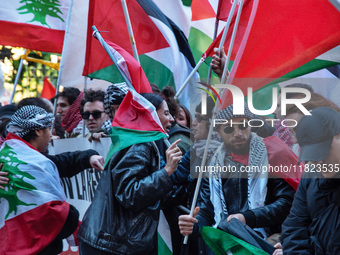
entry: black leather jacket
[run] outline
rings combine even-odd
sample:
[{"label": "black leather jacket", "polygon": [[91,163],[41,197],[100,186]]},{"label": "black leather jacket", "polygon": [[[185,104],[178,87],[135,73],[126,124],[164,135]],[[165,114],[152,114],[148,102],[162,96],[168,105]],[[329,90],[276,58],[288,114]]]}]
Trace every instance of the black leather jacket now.
[{"label": "black leather jacket", "polygon": [[[282,231],[281,230],[281,225],[289,213],[295,193],[294,189],[286,182],[280,178],[269,178],[267,185],[267,194],[264,206],[251,210],[248,207],[248,178],[231,178],[229,179],[222,179],[223,190],[223,194],[225,194],[225,199],[229,214],[242,213],[246,220],[247,225],[253,228],[265,228],[268,235]],[[198,235],[198,230],[203,226],[210,226],[214,224],[214,209],[210,199],[209,179],[203,179],[198,204],[200,211],[198,215],[197,214],[198,224],[196,224],[194,231]],[[241,166],[241,163],[236,163],[237,168]]]},{"label": "black leather jacket", "polygon": [[79,239],[95,248],[116,254],[157,254],[157,229],[159,217],[161,201],[165,198],[173,186],[170,178],[165,169],[159,169],[159,158],[158,153],[152,143],[145,143],[141,144],[136,144],[119,152],[113,156],[108,167],[104,172],[101,178],[92,203],[85,215],[79,230],[78,235]]}]

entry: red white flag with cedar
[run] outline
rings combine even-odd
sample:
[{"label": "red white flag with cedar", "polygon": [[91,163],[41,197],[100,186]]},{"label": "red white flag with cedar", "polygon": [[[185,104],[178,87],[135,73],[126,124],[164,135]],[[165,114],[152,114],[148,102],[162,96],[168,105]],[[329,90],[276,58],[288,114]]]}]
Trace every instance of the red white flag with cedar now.
[{"label": "red white flag with cedar", "polygon": [[67,0],[45,1],[28,1],[12,0],[10,1],[0,0],[0,29],[1,33],[0,40],[0,45],[20,47],[40,51],[57,53],[61,53],[63,45],[65,31],[69,8],[71,1]]},{"label": "red white flag with cedar", "polygon": [[17,136],[9,132],[0,152],[0,162],[4,164],[4,168],[9,174],[10,182],[7,184],[2,184],[6,189],[0,189],[0,254],[18,254],[23,255],[38,254],[54,240],[60,232],[64,225],[69,212],[69,204],[65,201],[66,197],[60,182],[58,171],[54,163]]}]

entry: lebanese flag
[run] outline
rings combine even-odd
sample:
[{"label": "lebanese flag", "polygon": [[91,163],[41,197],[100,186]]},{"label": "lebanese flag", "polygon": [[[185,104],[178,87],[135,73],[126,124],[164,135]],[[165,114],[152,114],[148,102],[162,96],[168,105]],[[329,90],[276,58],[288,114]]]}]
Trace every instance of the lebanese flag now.
[{"label": "lebanese flag", "polygon": [[28,3],[27,1],[13,0],[10,1],[0,0],[1,9],[0,10],[0,31],[1,29],[0,45],[19,47],[46,52],[61,53],[62,51],[64,36],[70,2],[69,0],[49,1],[31,1]]},{"label": "lebanese flag", "polygon": [[110,135],[112,142],[108,155],[107,154],[105,165],[107,164],[114,153],[135,144],[155,141],[167,137],[167,135],[163,128],[156,111],[155,107],[145,98],[136,92],[130,89],[129,91],[120,105],[116,113],[112,123],[112,131]]},{"label": "lebanese flag", "polygon": [[45,98],[49,100],[52,98],[56,95],[56,89],[48,79],[47,77],[44,77],[43,88],[40,96],[42,97],[40,98]]},{"label": "lebanese flag", "polygon": [[10,183],[5,185],[5,190],[0,189],[0,201],[1,205],[0,216],[0,254],[37,254],[53,241],[60,232],[65,222],[69,212],[69,205],[65,200],[66,198],[60,182],[58,171],[54,163],[48,159],[34,148],[16,135],[9,133],[0,151],[0,162],[4,164],[3,168],[9,173]]},{"label": "lebanese flag", "polygon": [[[291,0],[287,1],[264,1],[254,0],[253,8],[246,31],[238,52],[228,80],[228,84],[237,85],[243,92],[246,97],[247,93],[247,88],[251,86],[254,91],[307,63],[329,50],[340,44],[340,14],[334,6],[328,1],[319,0],[311,1],[305,0],[295,1]],[[223,108],[227,106],[231,103],[231,99],[225,99]],[[227,97],[225,92],[224,98]]]}]

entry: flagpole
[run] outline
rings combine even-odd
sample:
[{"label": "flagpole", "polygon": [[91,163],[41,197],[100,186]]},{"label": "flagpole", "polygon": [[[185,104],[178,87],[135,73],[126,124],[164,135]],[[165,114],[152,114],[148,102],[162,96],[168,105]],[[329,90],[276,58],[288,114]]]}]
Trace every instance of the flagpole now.
[{"label": "flagpole", "polygon": [[[23,56],[21,56],[21,58],[18,69],[14,83],[14,88],[13,88],[10,100],[10,104],[14,103],[13,102],[14,97],[17,85],[22,71],[23,63]],[[27,50],[25,48],[24,53],[25,56]]]},{"label": "flagpole", "polygon": [[[213,38],[213,42],[216,39],[217,35],[218,28],[219,24],[219,21],[217,17],[216,16],[215,22],[215,26]],[[213,67],[209,66],[208,74],[208,78],[207,82],[209,86],[211,83],[212,68]],[[220,1],[219,2],[220,4]]]},{"label": "flagpole", "polygon": [[237,4],[238,0],[234,0],[234,1],[230,10],[226,24],[223,32],[219,46],[219,51],[220,53],[222,49],[229,29],[232,18],[233,15]]},{"label": "flagpole", "polygon": [[124,80],[129,88],[135,90],[128,78],[127,78],[125,74],[120,68],[114,56],[109,47],[102,37],[100,33],[94,25],[92,27],[93,32],[93,36],[99,41],[109,56],[117,68],[119,72],[122,76]]},{"label": "flagpole", "polygon": [[205,59],[205,57],[202,57],[196,65],[194,69],[191,72],[180,88],[177,92],[174,98],[177,100],[180,95],[183,91],[189,82],[191,78],[192,78],[199,68],[204,61]]},{"label": "flagpole", "polygon": [[134,36],[130,19],[128,10],[127,5],[125,0],[121,0],[122,5],[125,19],[128,30],[130,40],[133,52],[134,57],[140,64],[139,57],[136,45]]},{"label": "flagpole", "polygon": [[226,83],[226,77],[228,69],[228,66],[229,64],[232,51],[232,50],[236,36],[237,31],[240,18],[242,11],[244,0],[240,0],[240,3],[236,18],[232,35],[231,40],[229,46],[228,52],[221,79],[221,83],[224,84]]},{"label": "flagpole", "polygon": [[[202,161],[201,164],[201,168],[199,169],[204,169],[205,164],[206,166],[208,150],[210,143],[212,135],[214,124],[213,125],[217,112],[217,110],[219,106],[219,102],[217,99],[217,103],[215,106],[213,110],[213,114],[212,119],[210,125],[209,131],[205,148]],[[199,176],[198,176],[194,194],[191,206],[190,212],[190,216],[193,216],[197,201],[203,175],[203,171],[199,171]],[[184,239],[183,244],[187,244],[189,236],[187,234]],[[222,92],[219,93],[222,94]]]}]

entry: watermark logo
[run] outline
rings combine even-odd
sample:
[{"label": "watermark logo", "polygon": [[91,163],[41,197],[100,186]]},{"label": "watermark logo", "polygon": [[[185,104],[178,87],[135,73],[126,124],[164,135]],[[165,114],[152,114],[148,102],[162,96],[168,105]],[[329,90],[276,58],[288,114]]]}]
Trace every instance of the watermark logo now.
[{"label": "watermark logo", "polygon": [[[311,95],[310,91],[304,88],[294,88],[290,87],[286,88],[285,87],[281,89],[280,97],[281,103],[281,115],[286,115],[287,105],[291,104],[296,106],[304,115],[311,115],[311,113],[302,105],[311,99]],[[228,84],[220,84],[214,85],[215,89],[211,86],[200,83],[210,89],[217,96],[222,106],[222,101],[216,90],[217,89],[228,89],[232,95],[233,101],[233,115],[244,115],[244,106],[245,98],[243,93],[241,89],[236,86]],[[247,89],[248,94],[247,99],[248,108],[253,114],[258,115],[265,116],[273,113],[276,111],[278,104],[278,92],[276,86],[272,90],[272,104],[270,108],[266,110],[261,110],[255,109],[253,102],[253,91],[251,87]],[[201,110],[202,114],[206,114],[207,110],[207,94],[211,96],[216,104],[217,103],[212,94],[212,93],[205,89],[199,88],[207,93],[202,93],[202,108]],[[287,93],[298,93],[303,94],[306,96],[302,98],[287,98]]]}]

